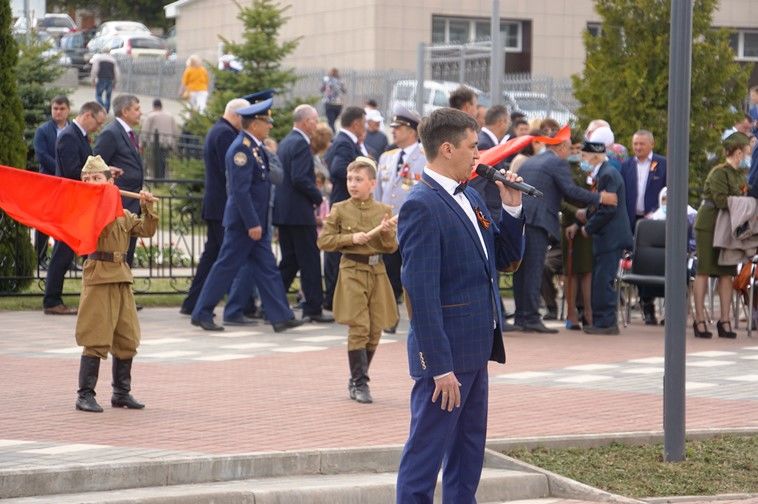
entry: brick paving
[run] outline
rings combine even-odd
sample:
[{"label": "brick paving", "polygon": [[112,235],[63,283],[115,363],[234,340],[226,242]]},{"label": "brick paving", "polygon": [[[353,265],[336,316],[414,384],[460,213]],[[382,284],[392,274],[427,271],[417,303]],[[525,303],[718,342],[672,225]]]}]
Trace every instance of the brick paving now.
[{"label": "brick paving", "polygon": [[[348,375],[343,326],[311,324],[289,333],[275,334],[267,324],[231,329],[215,335],[194,327],[173,308],[147,308],[140,313],[144,341],[134,365],[133,393],[148,406],[141,411],[107,409],[102,415],[74,411],[79,352],[73,341],[74,318],[45,316],[38,312],[0,312],[0,467],[44,465],[82,460],[147,459],[178,454],[235,454],[265,451],[370,446],[402,443],[407,435],[409,415],[408,397],[412,383],[407,374],[405,339],[407,320],[402,321],[397,335],[387,336],[372,365],[373,406],[350,402],[345,391]],[[632,369],[663,367],[654,358],[663,356],[663,327],[647,327],[636,321],[619,336],[594,336],[563,330],[553,335],[507,333],[508,364],[491,366],[489,438],[501,438],[662,430],[662,373],[656,370],[643,375],[623,372]],[[687,332],[688,381],[709,385],[691,387],[687,403],[687,429],[758,427],[758,381],[758,338],[748,339],[742,330],[737,340],[696,340]],[[110,365],[103,363],[97,398],[104,407],[109,403]],[[542,373],[527,379],[513,379],[508,376],[525,372]],[[691,364],[706,361],[728,362],[704,367]],[[588,381],[576,376],[602,376]],[[98,445],[71,449],[68,445]]]}]

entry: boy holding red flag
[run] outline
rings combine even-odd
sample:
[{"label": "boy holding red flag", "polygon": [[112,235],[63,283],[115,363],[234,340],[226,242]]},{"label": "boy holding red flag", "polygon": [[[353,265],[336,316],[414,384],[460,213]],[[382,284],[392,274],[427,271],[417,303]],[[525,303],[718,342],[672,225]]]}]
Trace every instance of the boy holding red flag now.
[{"label": "boy holding red flag", "polygon": [[[77,344],[84,348],[80,364],[78,397],[76,403],[76,410],[92,412],[103,412],[102,408],[95,400],[95,391],[101,359],[106,359],[109,351],[113,358],[113,394],[111,400],[111,406],[133,409],[145,408],[130,393],[132,359],[140,342],[140,330],[132,288],[133,279],[131,270],[125,261],[130,237],[150,237],[156,232],[158,216],[153,207],[154,197],[148,191],[140,191],[139,196],[142,213],[140,217],[128,211],[106,226],[99,235],[96,251],[89,254],[84,264],[82,290],[75,333]],[[82,182],[93,184],[114,184],[110,169],[100,156],[90,156],[81,171]]]}]

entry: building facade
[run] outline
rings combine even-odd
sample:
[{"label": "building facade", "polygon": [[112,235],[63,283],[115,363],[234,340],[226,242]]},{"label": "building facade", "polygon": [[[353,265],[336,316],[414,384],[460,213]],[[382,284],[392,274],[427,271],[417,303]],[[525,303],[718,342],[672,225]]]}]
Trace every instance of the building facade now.
[{"label": "building facade", "polygon": [[[386,69],[415,70],[418,44],[457,44],[488,39],[490,35],[491,0],[427,0],[412,2],[405,0],[281,0],[281,5],[289,5],[286,15],[289,19],[280,32],[283,39],[301,38],[297,50],[284,62],[297,70],[339,68],[382,70]],[[582,71],[585,52],[582,37],[584,30],[598,30],[600,18],[594,10],[594,0],[500,0],[501,30],[506,49],[506,72],[549,76],[555,78],[564,78]],[[220,36],[236,41],[241,37],[242,25],[236,16],[237,8],[233,0],[179,0],[165,7],[167,16],[176,19],[177,49],[180,58],[195,53],[214,63],[220,52]],[[758,0],[723,0],[714,17],[714,26],[729,28],[733,33],[731,40],[738,60],[753,67],[751,84],[758,84]]]}]

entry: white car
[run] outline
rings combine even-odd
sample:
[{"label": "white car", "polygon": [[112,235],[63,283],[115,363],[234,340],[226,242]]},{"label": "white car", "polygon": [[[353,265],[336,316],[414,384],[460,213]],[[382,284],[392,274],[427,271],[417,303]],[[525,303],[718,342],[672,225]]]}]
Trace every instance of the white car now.
[{"label": "white car", "polygon": [[570,122],[576,122],[576,116],[564,105],[554,98],[549,98],[546,94],[521,91],[503,91],[504,103],[510,112],[519,111],[525,114],[527,120],[538,118],[540,119],[549,118],[556,120],[559,124],[564,125]]},{"label": "white car", "polygon": [[168,56],[168,47],[165,40],[149,34],[141,33],[131,33],[129,34],[120,34],[112,37],[107,45],[110,47],[110,54],[116,57],[123,57],[130,58],[134,61],[152,61],[165,60]]},{"label": "white car", "polygon": [[101,24],[98,28],[93,38],[105,36],[117,35],[127,33],[136,33],[151,34],[150,30],[142,23],[133,21],[108,21]]},{"label": "white car", "polygon": [[[56,13],[48,13],[42,18],[32,20],[32,29],[41,32],[45,32],[57,39],[66,34],[77,31],[77,27],[75,23],[69,15]],[[25,34],[27,31],[27,19],[24,17],[19,17],[14,24],[13,29],[13,33],[18,34]]]},{"label": "white car", "polygon": [[[450,93],[462,85],[458,82],[446,81],[436,81],[426,80],[423,84],[423,116],[427,116],[433,111],[442,107],[448,107]],[[392,89],[387,116],[391,118],[393,114],[393,109],[396,104],[402,105],[412,110],[416,110],[416,102],[417,80],[402,80],[396,82]],[[478,95],[481,95],[481,91],[471,86],[465,85]]]}]

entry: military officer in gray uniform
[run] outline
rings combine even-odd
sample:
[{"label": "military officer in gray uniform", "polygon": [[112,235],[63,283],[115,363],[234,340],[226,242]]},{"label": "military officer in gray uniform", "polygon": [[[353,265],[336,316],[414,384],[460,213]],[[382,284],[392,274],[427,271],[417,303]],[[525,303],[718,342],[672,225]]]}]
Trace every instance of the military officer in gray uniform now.
[{"label": "military officer in gray uniform", "polygon": [[[397,148],[387,151],[380,156],[377,168],[377,184],[374,196],[376,201],[392,206],[393,216],[398,214],[412,187],[421,179],[426,160],[422,147],[418,139],[417,128],[422,118],[415,112],[397,104],[393,110],[393,119],[390,125],[394,144]],[[389,279],[397,302],[402,299],[402,287],[400,279],[401,258],[399,250],[391,254],[386,254],[383,258]],[[396,327],[385,328],[385,332],[394,333]]]}]

